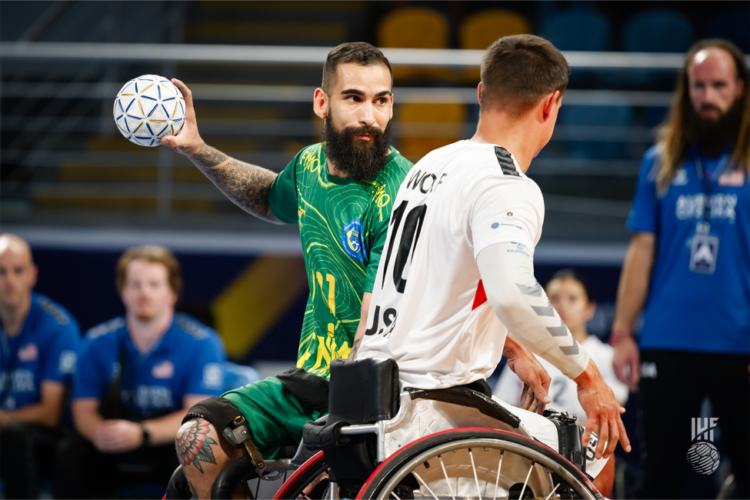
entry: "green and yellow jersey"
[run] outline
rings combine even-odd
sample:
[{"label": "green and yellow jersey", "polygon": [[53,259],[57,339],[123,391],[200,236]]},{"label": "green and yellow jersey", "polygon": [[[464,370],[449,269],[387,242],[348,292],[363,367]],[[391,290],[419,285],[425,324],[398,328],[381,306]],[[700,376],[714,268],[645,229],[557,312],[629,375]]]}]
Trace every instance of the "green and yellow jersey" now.
[{"label": "green and yellow jersey", "polygon": [[393,202],[397,192],[412,164],[392,147],[387,163],[374,180],[363,182],[331,176],[327,165],[324,142],[302,149],[273,182],[269,194],[269,204],[272,212],[281,222],[298,223],[310,290],[303,323],[297,366],[325,378],[329,377],[329,366],[332,359],[345,358],[349,355],[360,317],[363,293],[372,291],[379,261],[385,241]]}]

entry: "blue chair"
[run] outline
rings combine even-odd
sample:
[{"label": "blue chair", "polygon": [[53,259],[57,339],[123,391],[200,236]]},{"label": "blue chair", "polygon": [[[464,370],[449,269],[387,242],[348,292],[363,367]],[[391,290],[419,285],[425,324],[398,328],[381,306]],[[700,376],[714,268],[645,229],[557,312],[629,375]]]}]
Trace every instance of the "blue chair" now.
[{"label": "blue chair", "polygon": [[[624,159],[628,157],[628,142],[616,141],[617,137],[627,133],[627,129],[633,125],[633,109],[629,106],[593,106],[571,105],[561,107],[557,124],[576,128],[568,130],[576,135],[566,142],[567,155],[572,158],[605,160]],[[601,137],[596,140],[589,139],[595,130],[611,134],[612,139]]]},{"label": "blue chair", "polygon": [[[693,29],[689,18],[678,10],[657,8],[644,11],[636,15],[626,22],[623,29],[623,42],[624,50],[630,52],[647,52],[684,53],[688,51],[693,41]],[[639,86],[659,84],[666,84],[673,81],[676,76],[676,72],[672,70],[664,71],[649,69],[631,69],[626,71],[620,71],[607,73],[605,79],[611,83],[621,86]]]},{"label": "blue chair", "polygon": [[575,8],[569,10],[550,13],[545,15],[540,22],[539,35],[553,43],[559,49],[563,51],[606,51],[609,47],[611,32],[610,24],[606,17],[598,11],[588,8]]},{"label": "blue chair", "polygon": [[681,12],[673,9],[652,9],[637,14],[624,25],[624,47],[627,52],[669,52],[684,53],[688,51],[693,41],[693,29],[689,18]]},{"label": "blue chair", "polygon": [[[606,17],[598,11],[585,7],[583,8],[575,8],[563,11],[553,11],[544,15],[540,21],[539,32],[540,36],[550,41],[559,49],[563,51],[605,51],[609,49],[611,33],[610,23]],[[585,80],[594,77],[595,72],[588,70],[574,69],[570,76],[570,83],[577,84]]]},{"label": "blue chair", "polygon": [[721,38],[729,40],[733,43],[744,53],[750,52],[750,29],[748,29],[748,23],[747,12],[737,11],[728,11],[718,15],[711,20],[707,32],[707,38]]},{"label": "blue chair", "polygon": [[261,380],[261,377],[258,371],[251,367],[230,362],[226,362],[224,365],[224,391],[228,391]]}]

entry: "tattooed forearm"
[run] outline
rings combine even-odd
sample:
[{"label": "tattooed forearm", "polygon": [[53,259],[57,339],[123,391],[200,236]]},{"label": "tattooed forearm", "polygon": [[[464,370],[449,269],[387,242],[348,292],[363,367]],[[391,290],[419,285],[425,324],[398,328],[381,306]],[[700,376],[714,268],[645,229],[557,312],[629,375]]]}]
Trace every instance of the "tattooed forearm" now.
[{"label": "tattooed forearm", "polygon": [[229,198],[242,209],[262,219],[275,223],[279,222],[270,210],[268,199],[270,187],[277,174],[266,169],[237,160],[208,145],[204,144],[196,154],[188,156],[192,162]]},{"label": "tattooed forearm", "polygon": [[210,430],[208,422],[203,419],[193,419],[182,426],[179,430],[176,436],[176,449],[178,458],[182,465],[186,467],[192,464],[203,474],[202,462],[216,464],[214,452],[211,446],[219,444],[208,435]]}]

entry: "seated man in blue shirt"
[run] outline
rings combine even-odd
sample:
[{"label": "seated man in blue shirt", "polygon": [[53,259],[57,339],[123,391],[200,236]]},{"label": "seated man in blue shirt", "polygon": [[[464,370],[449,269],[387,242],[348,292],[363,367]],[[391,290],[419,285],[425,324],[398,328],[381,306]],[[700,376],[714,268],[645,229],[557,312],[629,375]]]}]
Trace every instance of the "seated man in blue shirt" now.
[{"label": "seated man in blue shirt", "polygon": [[66,395],[76,363],[76,351],[80,336],[78,324],[66,310],[45,296],[32,292],[38,271],[33,262],[31,251],[26,242],[12,234],[1,234],[0,239],[0,365],[0,472],[5,484],[5,498],[37,498],[40,476],[51,475],[55,447],[65,434],[60,425]]},{"label": "seated man in blue shirt", "polygon": [[187,410],[199,401],[222,393],[224,348],[218,335],[189,316],[173,312],[182,285],[179,263],[170,251],[160,247],[146,246],[128,249],[119,260],[117,267],[117,286],[125,306],[125,316],[116,318],[93,328],[87,333],[79,354],[79,362],[73,385],[72,410],[77,435],[66,441],[59,452],[54,491],[56,498],[107,498],[113,489],[139,481],[166,484],[178,464],[174,450],[174,437]]}]

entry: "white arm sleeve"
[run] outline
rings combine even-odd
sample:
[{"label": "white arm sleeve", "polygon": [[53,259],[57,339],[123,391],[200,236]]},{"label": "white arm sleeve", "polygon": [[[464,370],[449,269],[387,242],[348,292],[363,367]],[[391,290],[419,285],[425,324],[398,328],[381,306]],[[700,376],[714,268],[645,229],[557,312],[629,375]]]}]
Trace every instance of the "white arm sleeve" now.
[{"label": "white arm sleeve", "polygon": [[528,249],[520,250],[518,243],[505,242],[487,246],[477,255],[477,262],[488,301],[501,321],[520,344],[549,362],[569,378],[576,378],[585,370],[589,362],[589,355],[575,340],[549,301],[543,289],[534,277],[531,253]]}]

